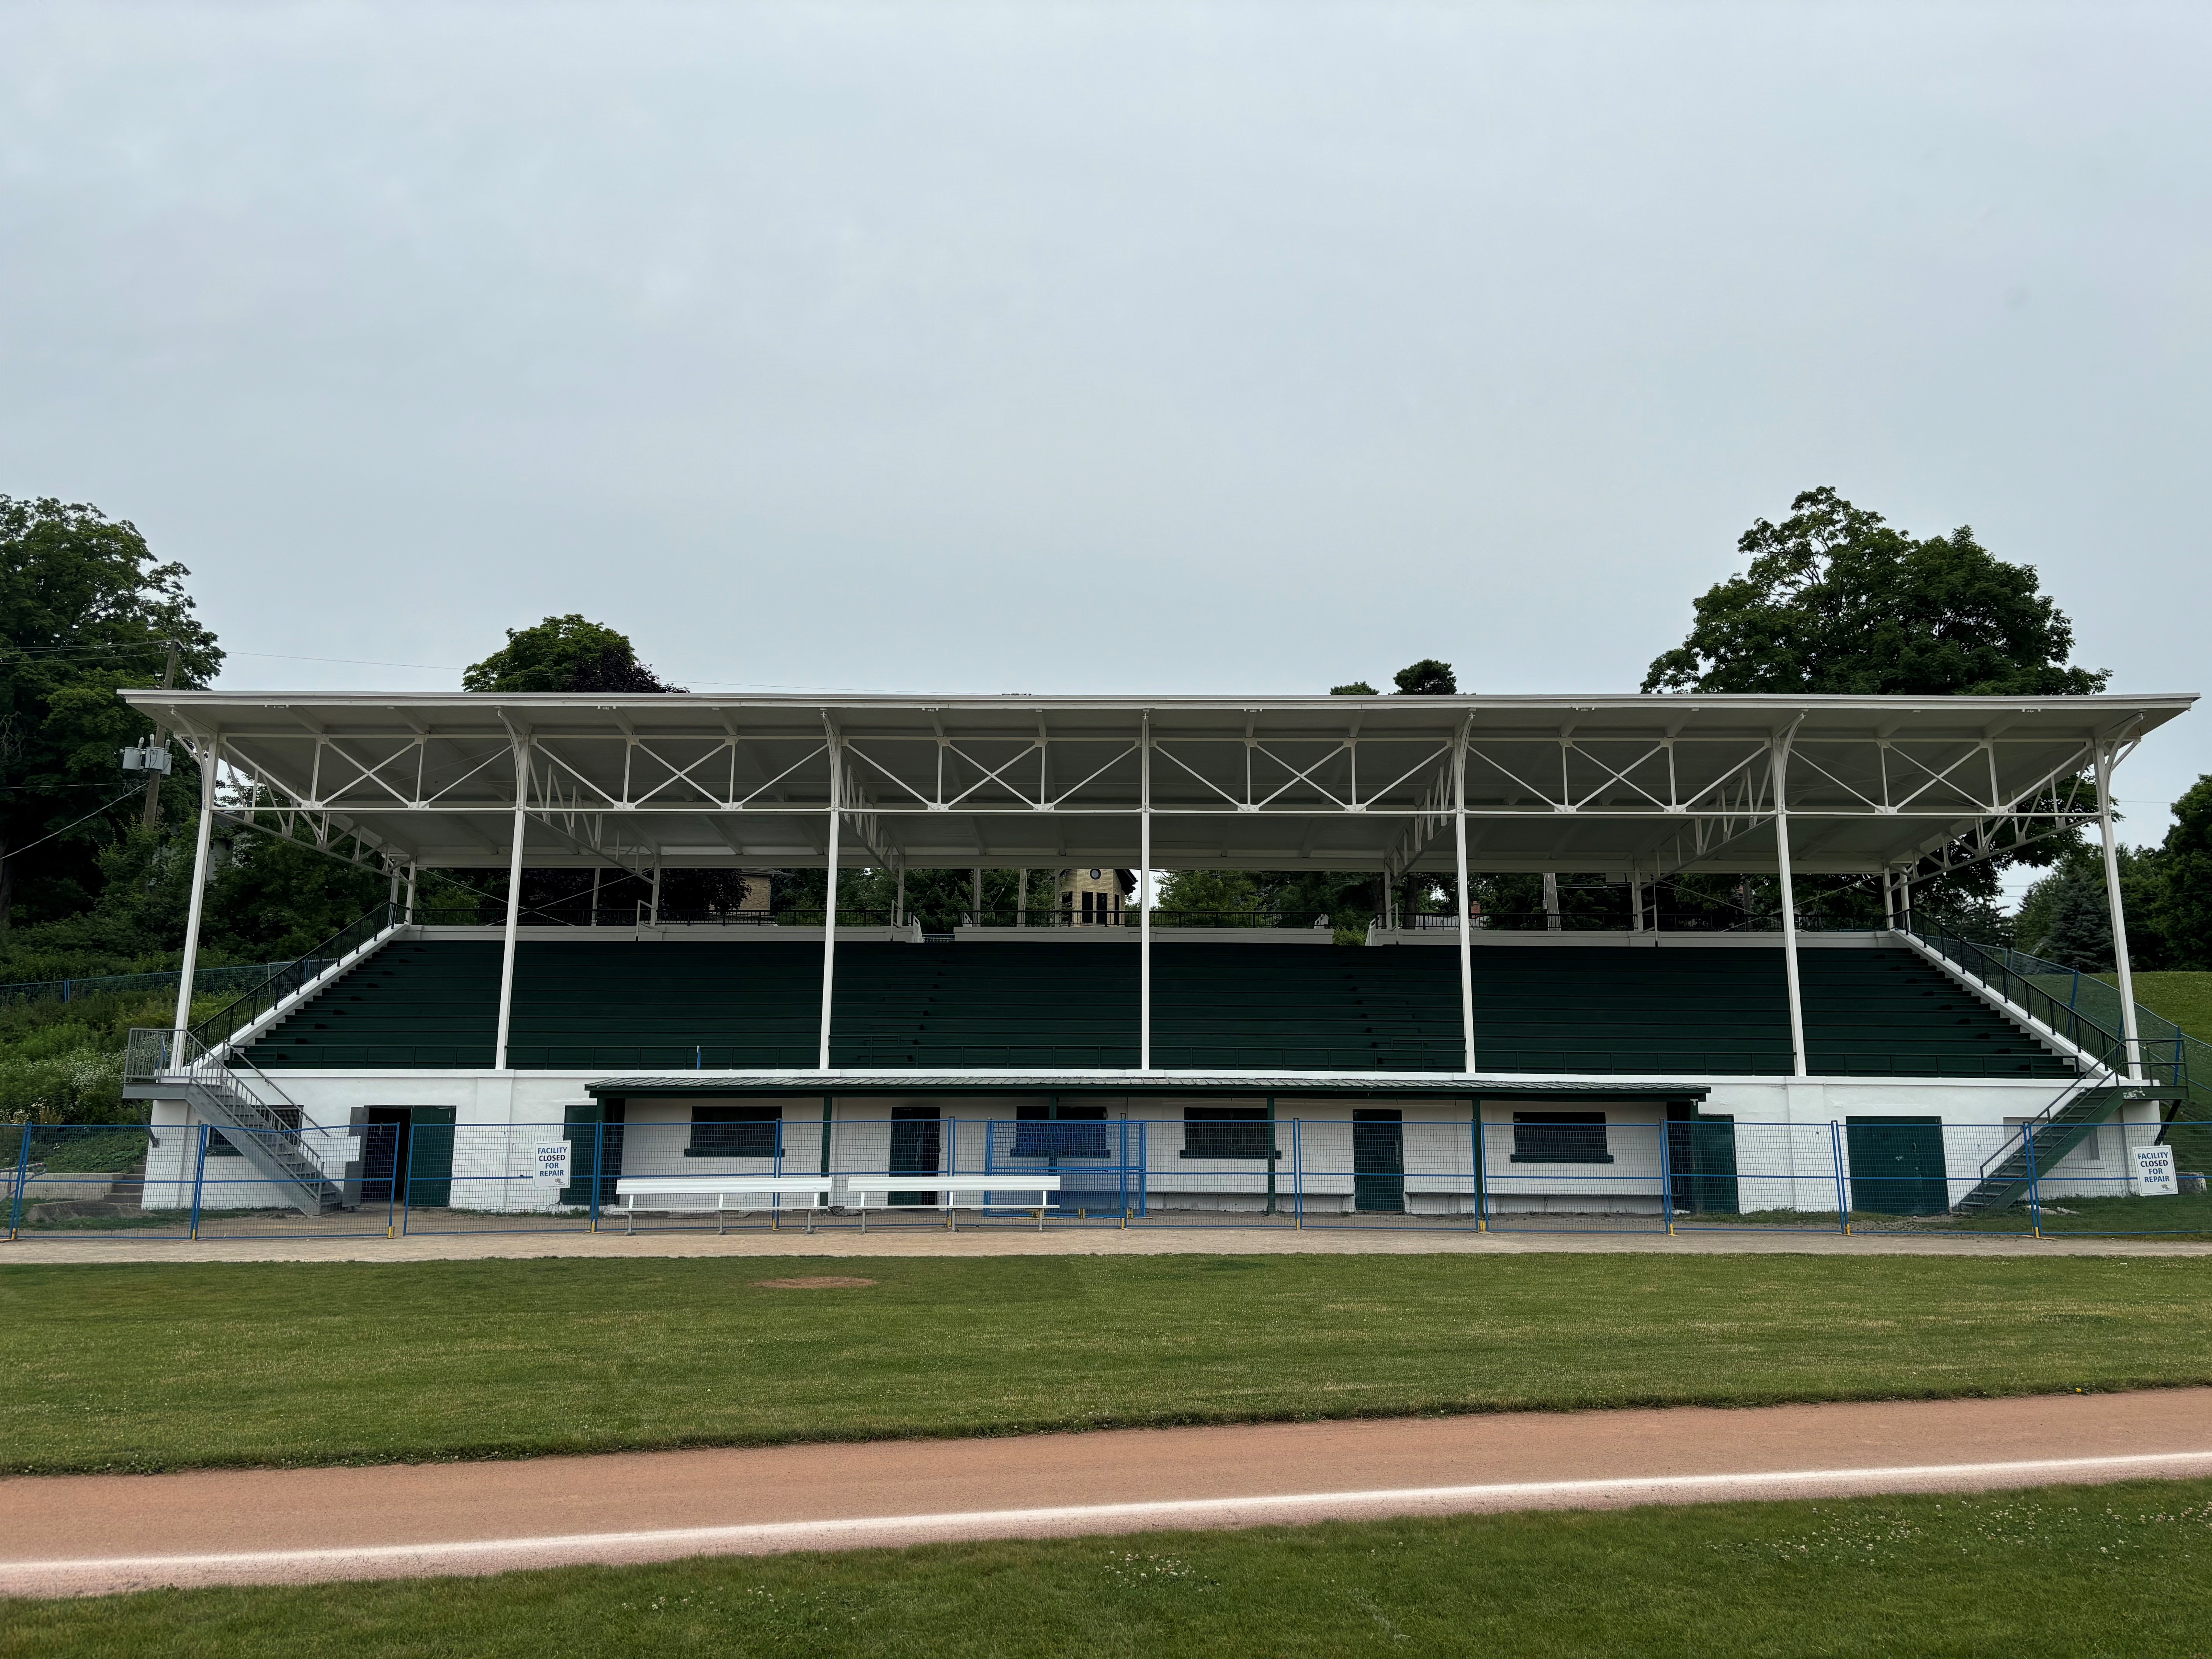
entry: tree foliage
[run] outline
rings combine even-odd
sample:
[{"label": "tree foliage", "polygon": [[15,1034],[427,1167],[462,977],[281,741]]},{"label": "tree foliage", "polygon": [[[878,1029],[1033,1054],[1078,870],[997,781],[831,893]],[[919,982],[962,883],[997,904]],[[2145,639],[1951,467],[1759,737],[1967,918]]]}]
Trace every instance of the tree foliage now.
[{"label": "tree foliage", "polygon": [[2203,776],[2173,804],[2175,822],[2159,852],[2157,890],[2149,902],[2150,919],[2171,966],[2212,970],[2212,775]]},{"label": "tree foliage", "polygon": [[1397,694],[1413,696],[1455,696],[1458,690],[1451,665],[1432,659],[1424,659],[1400,670],[1394,678]]},{"label": "tree foliage", "polygon": [[530,628],[507,630],[507,645],[464,671],[463,690],[476,693],[675,693],[685,689],[665,683],[648,666],[638,661],[631,640],[618,631],[573,613],[549,617]]},{"label": "tree foliage", "polygon": [[1759,519],[1738,543],[1749,567],[1694,600],[1695,623],[1683,644],[1654,659],[1643,684],[1644,690],[1871,695],[2082,695],[2102,690],[2109,673],[2067,665],[2074,639],[2070,622],[2039,589],[2033,568],[2002,562],[1979,545],[1970,528],[1917,540],[1825,487],[1800,494],[1781,525]]},{"label": "tree foliage", "polygon": [[[204,686],[223,660],[212,633],[194,617],[181,564],[158,562],[138,529],[88,505],[0,496],[0,927],[72,914],[91,904],[100,890],[100,857],[138,816],[141,796],[119,771],[117,752],[149,734],[152,726],[116,696],[118,688],[158,685],[170,641],[179,647],[179,684]],[[197,793],[197,774],[180,752],[166,793]]]}]

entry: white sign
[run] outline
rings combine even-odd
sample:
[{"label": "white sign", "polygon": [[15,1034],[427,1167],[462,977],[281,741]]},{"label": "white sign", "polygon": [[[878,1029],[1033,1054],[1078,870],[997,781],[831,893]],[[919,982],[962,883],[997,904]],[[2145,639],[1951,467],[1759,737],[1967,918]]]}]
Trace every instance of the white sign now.
[{"label": "white sign", "polygon": [[536,1182],[560,1186],[569,1185],[571,1165],[571,1143],[564,1139],[557,1142],[537,1144],[534,1148],[532,1176]]},{"label": "white sign", "polygon": [[2136,1192],[2141,1195],[2172,1195],[2178,1194],[2174,1152],[2170,1146],[2154,1146],[2132,1148],[2136,1170]]}]

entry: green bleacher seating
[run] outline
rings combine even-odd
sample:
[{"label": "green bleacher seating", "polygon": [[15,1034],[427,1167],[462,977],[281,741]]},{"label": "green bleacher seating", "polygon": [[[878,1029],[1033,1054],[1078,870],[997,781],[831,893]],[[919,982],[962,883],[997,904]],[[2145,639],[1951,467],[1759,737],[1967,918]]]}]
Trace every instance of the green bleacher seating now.
[{"label": "green bleacher seating", "polygon": [[[1791,1068],[1783,965],[1778,950],[1479,947],[1474,969],[1478,1060],[1481,1071],[1650,1075],[1786,1075]],[[796,941],[639,943],[525,940],[519,948],[510,1061],[520,1069],[811,1068],[818,1045],[819,954]],[[834,1064],[860,1069],[1115,1069],[1136,1065],[1137,957],[1133,943],[846,944],[838,950]],[[1455,1071],[1462,1060],[1455,951],[1176,943],[1154,949],[1154,1063],[1158,1067],[1266,1071]],[[1819,1076],[2063,1077],[2066,1064],[1907,951],[1829,949],[1801,953],[1810,1070]],[[501,946],[495,942],[437,940],[392,945],[253,1045],[255,1062],[273,1069],[483,1068],[493,1065]]]}]

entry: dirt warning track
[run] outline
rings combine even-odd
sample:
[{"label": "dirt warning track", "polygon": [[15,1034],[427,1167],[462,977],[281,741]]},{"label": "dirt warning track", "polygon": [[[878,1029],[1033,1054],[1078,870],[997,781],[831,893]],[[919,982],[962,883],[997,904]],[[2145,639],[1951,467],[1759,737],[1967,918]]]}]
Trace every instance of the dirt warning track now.
[{"label": "dirt warning track", "polygon": [[0,1595],[95,1595],[158,1585],[283,1582],[489,1572],[530,1567],[1018,1536],[1058,1536],[1405,1516],[1918,1491],[1959,1491],[2212,1473],[2212,1389],[2113,1395],[1483,1416],[636,1454],[519,1462],[106,1477],[20,1478],[0,1481]]}]

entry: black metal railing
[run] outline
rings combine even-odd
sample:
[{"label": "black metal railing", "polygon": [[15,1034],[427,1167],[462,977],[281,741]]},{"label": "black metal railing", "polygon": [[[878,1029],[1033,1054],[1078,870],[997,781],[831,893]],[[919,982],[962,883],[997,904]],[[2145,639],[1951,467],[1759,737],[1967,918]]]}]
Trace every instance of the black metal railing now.
[{"label": "black metal railing", "polygon": [[404,908],[383,901],[294,961],[283,965],[233,1001],[190,1028],[190,1036],[199,1044],[212,1048],[258,1019],[321,975],[404,919]]},{"label": "black metal railing", "polygon": [[[2063,1000],[2034,976],[2021,972],[2008,950],[1987,946],[1950,931],[1939,923],[1905,918],[1899,928],[1989,988],[1991,991],[2081,1051],[2095,1066],[2119,1075],[2130,1071],[2129,1044],[2123,1032],[2103,1018],[2094,1017],[2073,1000]],[[2148,1080],[2173,1087],[2187,1087],[2186,1042],[2178,1030],[2171,1037],[2140,1036],[2136,1048],[2143,1076]]]}]

